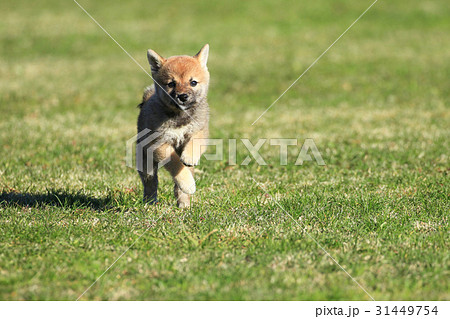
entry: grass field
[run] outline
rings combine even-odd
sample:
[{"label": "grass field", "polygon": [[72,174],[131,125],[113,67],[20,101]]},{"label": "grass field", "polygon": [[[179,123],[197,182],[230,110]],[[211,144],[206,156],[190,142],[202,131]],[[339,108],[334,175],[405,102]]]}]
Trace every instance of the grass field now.
[{"label": "grass field", "polygon": [[210,75],[211,137],[238,140],[238,164],[249,154],[238,139],[278,138],[313,139],[327,166],[310,162],[294,165],[300,147],[290,146],[287,166],[280,166],[278,148],[265,143],[260,152],[269,165],[229,165],[227,160],[201,162],[193,208],[183,211],[176,208],[169,174],[162,172],[159,206],[144,206],[139,175],[125,164],[125,142],[136,133],[137,107],[144,87],[153,82],[73,1],[0,1],[0,114],[0,300],[75,300],[130,246],[134,244],[83,296],[80,300],[370,300],[369,296],[322,251],[313,238],[351,274],[376,300],[449,300],[449,290],[449,117],[450,21],[447,1],[379,1],[257,123],[251,123],[370,5],[372,1],[136,1],[78,1],[147,71],[146,50],[150,47],[165,56],[196,53],[204,43],[210,43]]}]

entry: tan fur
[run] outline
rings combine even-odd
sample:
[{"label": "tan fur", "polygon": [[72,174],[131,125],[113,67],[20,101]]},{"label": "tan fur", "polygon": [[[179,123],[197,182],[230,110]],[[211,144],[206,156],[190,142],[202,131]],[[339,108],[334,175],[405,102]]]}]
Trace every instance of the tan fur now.
[{"label": "tan fur", "polygon": [[[150,64],[155,85],[147,88],[144,92],[142,102],[139,106],[141,110],[138,119],[138,132],[148,129],[158,137],[148,143],[141,154],[136,154],[143,159],[143,171],[139,171],[144,187],[144,200],[153,203],[157,203],[158,169],[158,163],[165,163],[164,166],[172,176],[175,184],[174,192],[179,207],[189,207],[190,203],[189,195],[195,192],[194,170],[191,166],[197,165],[205,147],[200,145],[201,141],[208,137],[209,108],[207,102],[207,94],[209,83],[209,74],[206,64],[209,50],[209,46],[205,45],[198,54],[192,57],[188,56],[176,56],[165,59],[152,50],[148,50],[148,59]],[[147,156],[151,156],[150,161],[154,163],[152,168],[147,167]],[[143,141],[145,137],[137,141]],[[150,148],[150,152],[146,151]]]}]

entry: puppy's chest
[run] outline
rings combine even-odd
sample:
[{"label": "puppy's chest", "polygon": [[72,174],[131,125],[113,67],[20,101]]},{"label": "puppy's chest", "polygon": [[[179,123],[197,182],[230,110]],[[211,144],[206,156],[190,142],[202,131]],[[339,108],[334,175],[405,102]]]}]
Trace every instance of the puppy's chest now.
[{"label": "puppy's chest", "polygon": [[190,125],[185,125],[187,126],[183,126],[174,128],[167,128],[164,132],[164,140],[168,143],[172,145],[176,148],[180,147],[187,142],[192,135],[193,133],[193,127]]}]

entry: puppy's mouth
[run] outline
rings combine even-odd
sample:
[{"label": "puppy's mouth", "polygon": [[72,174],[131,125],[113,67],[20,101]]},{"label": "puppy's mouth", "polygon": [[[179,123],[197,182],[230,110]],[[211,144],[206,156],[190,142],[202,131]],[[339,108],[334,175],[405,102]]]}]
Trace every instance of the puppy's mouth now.
[{"label": "puppy's mouth", "polygon": [[175,101],[174,99],[171,99],[171,104],[176,107],[176,108],[184,111],[190,109],[195,103],[194,101],[190,101],[184,102]]}]

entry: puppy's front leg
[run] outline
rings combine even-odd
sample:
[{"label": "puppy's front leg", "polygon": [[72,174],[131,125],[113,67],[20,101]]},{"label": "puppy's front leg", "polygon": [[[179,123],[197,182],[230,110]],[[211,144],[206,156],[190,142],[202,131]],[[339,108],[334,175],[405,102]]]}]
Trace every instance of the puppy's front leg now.
[{"label": "puppy's front leg", "polygon": [[186,144],[181,154],[180,158],[183,163],[188,166],[194,166],[198,165],[201,156],[205,151],[207,146],[205,142],[208,137],[208,130],[202,130],[192,135],[190,140]]},{"label": "puppy's front leg", "polygon": [[[177,206],[180,208],[189,208],[190,206],[190,195],[182,191],[178,185],[176,184],[175,183],[174,190],[174,194],[177,201]],[[193,167],[189,167],[190,170],[192,174],[193,177],[194,175],[194,169]]]},{"label": "puppy's front leg", "polygon": [[193,194],[196,189],[195,185],[195,181],[192,174],[188,167],[187,167],[181,162],[180,158],[173,147],[168,144],[163,144],[154,151],[154,158],[158,163],[162,163],[172,176],[174,181],[181,191],[187,194]]}]

